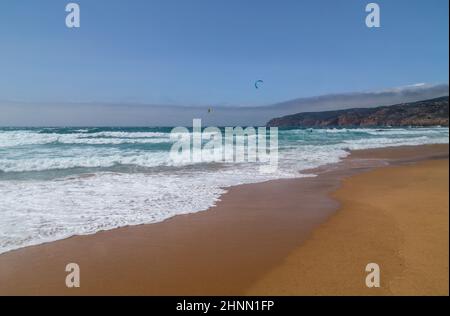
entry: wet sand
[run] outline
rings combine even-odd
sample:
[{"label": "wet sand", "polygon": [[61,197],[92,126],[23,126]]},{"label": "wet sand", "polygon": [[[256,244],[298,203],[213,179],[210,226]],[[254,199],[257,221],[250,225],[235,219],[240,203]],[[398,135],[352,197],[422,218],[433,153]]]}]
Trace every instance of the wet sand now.
[{"label": "wet sand", "polygon": [[[355,240],[371,246],[385,255],[385,259],[393,258],[392,268],[388,268],[389,261],[379,261],[383,268],[383,282],[389,281],[389,292],[374,291],[384,294],[399,294],[404,288],[401,280],[412,282],[427,275],[414,264],[420,257],[417,253],[431,255],[440,254],[436,258],[436,271],[443,271],[442,262],[446,256],[446,276],[448,293],[448,192],[442,193],[442,187],[448,186],[448,171],[439,159],[448,157],[448,144],[357,152],[338,166],[321,171],[319,177],[277,181],[233,187],[214,208],[204,212],[178,216],[160,223],[122,228],[21,249],[0,255],[0,295],[84,295],[229,295],[252,294],[352,294],[356,283],[359,290],[365,269],[358,266],[367,259],[361,249],[352,244]],[[350,203],[361,203],[360,196],[354,194],[355,187],[345,188],[353,181],[359,181],[355,188],[363,190],[366,183],[386,192],[372,198],[370,189],[366,189],[365,200],[385,201],[385,195],[392,191],[390,200],[398,199],[401,212],[379,213],[380,205],[370,204],[371,209],[363,214],[354,210],[359,209],[354,205],[349,208]],[[404,232],[419,231],[425,217],[415,220],[401,202],[405,199],[405,192],[409,202],[412,196],[423,201],[435,200],[432,211],[436,209],[439,214],[428,217],[432,226],[436,222],[442,223],[415,237]],[[81,271],[81,288],[68,290],[65,285],[65,265],[71,262],[79,263]],[[333,278],[340,275],[340,269],[323,270],[320,266],[332,256],[333,260],[353,263],[354,269],[348,270],[344,287]],[[432,158],[433,172],[416,174],[421,165],[383,168],[364,173],[387,162],[398,164],[408,162]],[[404,174],[421,178],[427,177],[426,188],[437,188],[438,191],[426,190],[405,186],[408,178]],[[327,247],[342,234],[338,224],[332,222],[346,215],[341,221],[347,224],[347,238],[336,249]],[[400,183],[393,182],[389,173],[361,179],[361,177],[399,167],[403,173],[396,178]],[[397,263],[414,263],[407,269],[418,278],[407,278]],[[440,281],[430,281],[428,293],[441,293]],[[304,258],[305,247],[313,248],[314,252],[298,266],[298,257]],[[422,239],[439,246],[429,248],[427,243],[417,246],[417,241]],[[441,209],[447,202],[446,222]],[[381,230],[388,241],[379,242]],[[418,209],[427,214],[430,208],[424,206]],[[310,245],[319,238],[318,246]],[[441,249],[446,242],[447,253]],[[340,183],[344,180],[344,186],[338,190]],[[395,256],[400,248],[402,256]],[[446,228],[447,237],[441,237]],[[408,259],[397,261],[396,257]],[[442,175],[447,179],[443,184]],[[399,187],[405,191],[395,191]]]}]

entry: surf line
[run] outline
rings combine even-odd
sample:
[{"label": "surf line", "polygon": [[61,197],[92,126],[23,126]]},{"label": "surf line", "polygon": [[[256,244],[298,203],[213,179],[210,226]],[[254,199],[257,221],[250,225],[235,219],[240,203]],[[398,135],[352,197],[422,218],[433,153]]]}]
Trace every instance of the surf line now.
[{"label": "surf line", "polygon": [[261,173],[273,173],[277,171],[278,165],[278,127],[270,127],[269,133],[266,127],[225,127],[223,134],[221,128],[217,127],[209,127],[202,129],[201,119],[193,119],[192,133],[187,127],[176,127],[171,130],[170,138],[173,143],[170,152],[170,159],[175,164],[187,164],[208,162],[229,163],[260,163],[259,169]]}]

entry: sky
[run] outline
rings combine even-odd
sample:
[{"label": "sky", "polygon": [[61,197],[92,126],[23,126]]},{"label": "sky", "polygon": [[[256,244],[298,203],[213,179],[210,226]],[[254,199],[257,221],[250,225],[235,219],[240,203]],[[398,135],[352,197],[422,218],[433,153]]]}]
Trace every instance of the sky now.
[{"label": "sky", "polygon": [[448,99],[449,91],[449,84],[434,85],[426,84],[416,84],[407,86],[371,92],[359,92],[323,95],[314,97],[299,98],[266,106],[228,106],[206,107],[201,106],[153,105],[133,103],[109,103],[45,102],[41,103],[27,102],[0,102],[0,126],[13,127],[29,127],[78,126],[82,127],[99,126],[191,126],[194,118],[202,120],[203,126],[265,126],[268,121],[273,118],[296,113],[367,107],[384,106],[431,99],[444,96]]},{"label": "sky", "polygon": [[[78,0],[81,10],[81,27],[73,30],[66,27],[66,0],[1,0],[0,5],[0,100],[31,102],[96,102],[218,106],[227,105],[251,106],[271,104],[301,97],[359,91],[371,91],[421,83],[435,84],[448,83],[448,0],[399,0],[377,1],[381,9],[381,27],[368,29],[365,24],[365,5],[371,1],[357,0],[157,0]],[[265,81],[260,89],[254,89],[255,80]]]}]

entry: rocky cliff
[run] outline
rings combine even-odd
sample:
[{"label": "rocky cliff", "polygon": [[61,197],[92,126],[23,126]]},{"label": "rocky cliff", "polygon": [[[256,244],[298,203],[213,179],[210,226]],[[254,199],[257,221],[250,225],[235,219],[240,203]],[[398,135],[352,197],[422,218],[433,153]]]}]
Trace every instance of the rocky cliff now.
[{"label": "rocky cliff", "polygon": [[411,103],[401,104],[371,108],[357,108],[333,111],[317,112],[308,112],[295,114],[273,119],[268,122],[266,126],[283,127],[355,127],[410,126],[449,126],[449,96],[439,98]]}]

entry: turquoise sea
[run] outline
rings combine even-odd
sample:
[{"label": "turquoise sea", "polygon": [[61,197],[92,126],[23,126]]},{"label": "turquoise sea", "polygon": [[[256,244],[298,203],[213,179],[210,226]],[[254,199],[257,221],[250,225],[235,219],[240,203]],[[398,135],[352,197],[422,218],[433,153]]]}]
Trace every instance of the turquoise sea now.
[{"label": "turquoise sea", "polygon": [[205,210],[216,203],[227,187],[245,183],[254,183],[275,179],[314,176],[306,170],[338,162],[349,155],[350,150],[395,146],[449,143],[449,128],[428,128],[321,129],[280,129],[278,134],[279,152],[278,170],[274,173],[265,174],[258,171],[258,163],[232,163],[208,162],[173,164],[168,154],[174,142],[170,137],[171,127],[159,128],[78,128],[0,128],[0,253],[26,246],[123,226],[158,222],[178,214],[183,214]]}]

